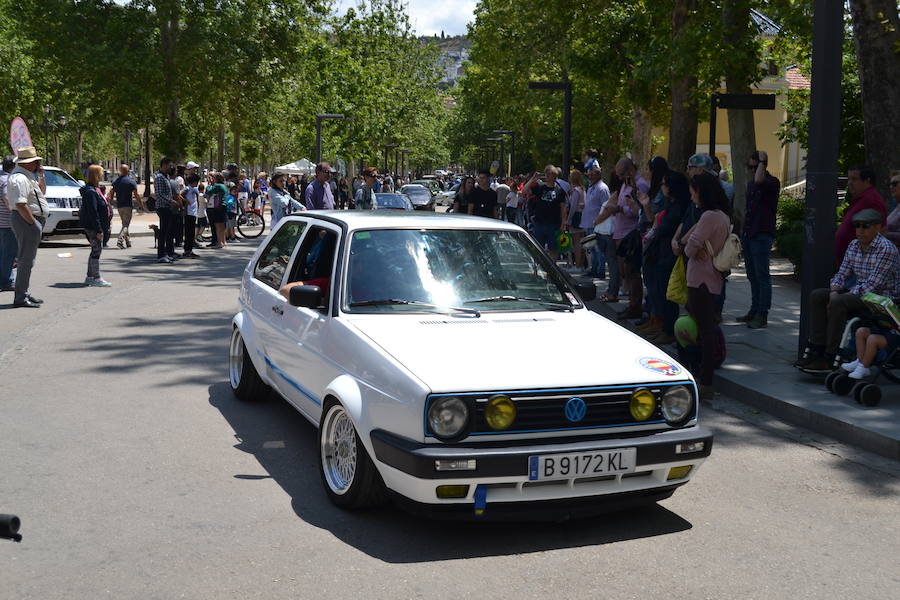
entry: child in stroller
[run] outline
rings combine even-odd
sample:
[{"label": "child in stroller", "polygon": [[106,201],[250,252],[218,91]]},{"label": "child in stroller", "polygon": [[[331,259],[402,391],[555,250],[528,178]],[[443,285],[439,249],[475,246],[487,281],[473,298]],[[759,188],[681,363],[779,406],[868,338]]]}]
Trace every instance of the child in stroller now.
[{"label": "child in stroller", "polygon": [[852,339],[856,344],[843,344],[840,353],[848,358],[855,354],[856,359],[845,363],[826,377],[826,388],[839,395],[851,393],[856,401],[866,406],[875,406],[879,404],[882,394],[881,389],[876,383],[881,374],[892,381],[900,383],[900,312],[890,299],[869,293],[862,298],[872,312],[866,317],[853,319],[847,324],[844,339],[848,341]]}]

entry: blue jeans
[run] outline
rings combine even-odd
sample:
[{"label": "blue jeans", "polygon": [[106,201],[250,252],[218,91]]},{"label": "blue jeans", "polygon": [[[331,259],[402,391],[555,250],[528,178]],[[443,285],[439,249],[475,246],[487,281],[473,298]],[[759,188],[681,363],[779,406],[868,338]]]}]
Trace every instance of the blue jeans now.
[{"label": "blue jeans", "polygon": [[0,287],[12,287],[14,283],[12,268],[18,249],[17,240],[11,227],[0,228]]},{"label": "blue jeans", "polygon": [[553,224],[543,224],[533,223],[534,228],[532,234],[540,247],[555,252],[557,248],[557,242],[556,238],[560,226]]},{"label": "blue jeans", "polygon": [[613,239],[612,235],[602,235],[597,238],[603,240],[605,259],[609,278],[608,280],[607,295],[617,297],[619,293],[621,284],[621,277],[615,243]]},{"label": "blue jeans", "polygon": [[765,233],[760,233],[751,238],[744,235],[742,242],[747,276],[751,286],[752,301],[749,312],[754,314],[767,313],[771,307],[772,285],[770,273],[770,259],[773,242],[773,234]]},{"label": "blue jeans", "polygon": [[663,332],[674,337],[674,325],[680,313],[680,306],[666,298],[669,279],[675,264],[665,261],[654,265],[645,265],[644,272],[645,282],[652,271],[648,292],[651,299],[652,314],[661,319]]}]

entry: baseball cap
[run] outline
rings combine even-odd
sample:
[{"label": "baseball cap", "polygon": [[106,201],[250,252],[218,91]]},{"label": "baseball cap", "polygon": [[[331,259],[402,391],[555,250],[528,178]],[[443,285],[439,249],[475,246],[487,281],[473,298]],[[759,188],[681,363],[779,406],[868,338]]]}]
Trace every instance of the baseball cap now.
[{"label": "baseball cap", "polygon": [[883,217],[881,213],[874,209],[868,208],[860,211],[852,216],[852,223],[883,223]]},{"label": "baseball cap", "polygon": [[698,153],[691,156],[688,161],[688,167],[695,167],[703,169],[707,173],[715,176],[717,174],[713,169],[713,161],[709,155],[701,153]]},{"label": "baseball cap", "polygon": [[195,168],[199,167],[199,165],[193,161],[188,161],[186,165],[186,168]]}]

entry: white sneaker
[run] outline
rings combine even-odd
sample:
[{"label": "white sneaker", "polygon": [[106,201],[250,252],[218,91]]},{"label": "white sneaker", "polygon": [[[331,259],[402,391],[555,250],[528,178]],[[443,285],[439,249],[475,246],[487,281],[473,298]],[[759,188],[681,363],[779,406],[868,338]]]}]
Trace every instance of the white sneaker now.
[{"label": "white sneaker", "polygon": [[856,359],[851,362],[846,363],[842,364],[840,368],[848,372],[853,372],[860,364],[860,360]]},{"label": "white sneaker", "polygon": [[870,375],[870,369],[860,364],[855,368],[853,372],[849,374],[850,378],[858,380],[864,379]]},{"label": "white sneaker", "polygon": [[159,263],[169,263],[173,262],[166,256],[163,256],[156,261]]}]

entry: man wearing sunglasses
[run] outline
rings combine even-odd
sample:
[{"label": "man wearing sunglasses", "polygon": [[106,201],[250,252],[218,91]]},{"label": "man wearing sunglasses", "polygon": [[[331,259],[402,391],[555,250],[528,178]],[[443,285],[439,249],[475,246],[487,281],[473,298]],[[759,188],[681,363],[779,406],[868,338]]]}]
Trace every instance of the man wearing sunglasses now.
[{"label": "man wearing sunglasses", "polygon": [[815,289],[810,296],[811,316],[808,356],[794,364],[800,370],[811,373],[824,373],[833,369],[838,346],[847,320],[865,313],[867,309],[861,298],[867,291],[892,298],[895,302],[900,301],[900,255],[895,245],[881,234],[884,216],[880,211],[873,209],[863,209],[852,216],[856,239],[849,244],[840,268],[831,281],[830,288]]}]

